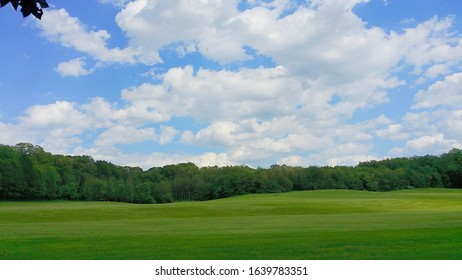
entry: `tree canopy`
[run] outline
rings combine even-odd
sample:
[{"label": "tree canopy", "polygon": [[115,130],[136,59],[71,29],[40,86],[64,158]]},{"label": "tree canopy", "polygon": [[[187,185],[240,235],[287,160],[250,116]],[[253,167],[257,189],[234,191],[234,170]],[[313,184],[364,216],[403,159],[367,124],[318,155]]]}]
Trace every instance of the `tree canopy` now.
[{"label": "tree canopy", "polygon": [[0,145],[0,200],[74,200],[115,201],[135,203],[165,203],[188,200],[207,200],[254,193],[276,193],[297,190],[340,189],[375,191],[387,191],[414,188],[462,188],[462,150],[455,149],[438,156],[426,156],[388,159],[361,163],[354,167],[349,166],[323,167],[316,166],[304,167],[294,167],[283,165],[273,165],[269,168],[251,168],[247,166],[206,167],[200,168],[192,163],[183,163],[161,167],[154,167],[146,171],[138,167],[119,166],[103,160],[95,160],[89,156],[74,156],[54,155],[35,145],[27,143],[20,143],[14,146]]},{"label": "tree canopy", "polygon": [[44,0],[0,0],[0,7],[3,7],[9,3],[11,3],[11,4],[16,11],[20,5],[21,9],[20,10],[24,18],[32,14],[33,15],[40,20],[43,14],[43,9],[44,9],[49,7],[48,3]]}]

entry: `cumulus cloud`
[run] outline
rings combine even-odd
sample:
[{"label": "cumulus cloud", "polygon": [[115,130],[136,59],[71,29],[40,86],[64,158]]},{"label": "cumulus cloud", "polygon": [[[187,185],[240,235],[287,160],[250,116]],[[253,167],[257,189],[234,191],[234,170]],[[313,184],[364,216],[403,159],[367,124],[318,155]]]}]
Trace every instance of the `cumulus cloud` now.
[{"label": "cumulus cloud", "polygon": [[436,16],[431,19],[419,24],[414,28],[408,28],[403,35],[403,39],[400,43],[404,51],[404,58],[408,64],[416,66],[415,72],[419,72],[426,66],[434,66],[434,63],[442,64],[450,62],[459,61],[462,59],[462,43],[452,32],[451,28],[453,27],[455,18],[453,16],[449,16],[441,20]]},{"label": "cumulus cloud", "polygon": [[394,140],[404,140],[408,138],[409,137],[408,133],[406,133],[404,128],[402,124],[398,124],[394,123],[389,125],[384,129],[381,129],[377,131],[377,135],[382,138]]},{"label": "cumulus cloud", "polygon": [[249,69],[245,69],[237,72],[224,70],[218,71],[199,69],[195,74],[192,65],[180,68],[171,68],[163,75],[163,84],[146,84],[122,91],[122,97],[137,107],[138,112],[149,112],[154,119],[166,121],[173,115],[180,116],[191,116],[200,121],[208,121],[223,119],[232,120],[252,117],[257,115],[261,117],[288,114],[294,109],[296,95],[300,90],[300,82],[296,80],[285,77],[284,67]]},{"label": "cumulus cloud", "polygon": [[394,124],[384,130],[379,131],[383,136],[394,137],[399,137],[392,140],[407,140],[404,144],[391,149],[389,154],[393,156],[406,155],[437,154],[447,151],[452,148],[458,148],[462,147],[462,110],[449,107],[441,108],[435,107],[438,109],[427,111],[419,111],[405,114],[401,124]]},{"label": "cumulus cloud", "polygon": [[389,152],[393,155],[400,156],[407,155],[409,156],[414,155],[437,154],[441,154],[453,148],[462,148],[462,143],[455,140],[448,139],[447,140],[443,134],[436,134],[434,135],[429,135],[423,136],[407,141],[405,147],[399,148],[400,147],[394,148]]},{"label": "cumulus cloud", "polygon": [[396,140],[407,140],[403,146],[393,148],[389,151],[391,155],[408,154],[406,155],[419,154],[425,154],[430,153],[435,154],[444,152],[449,149],[462,147],[462,112],[461,108],[462,100],[461,96],[462,90],[462,74],[457,72],[445,76],[442,80],[432,83],[425,89],[419,90],[415,96],[415,101],[412,107],[413,111],[407,113],[403,116],[401,124],[395,124],[391,125],[386,129],[378,131],[378,135],[382,137],[389,137]]},{"label": "cumulus cloud", "polygon": [[[182,64],[157,73],[155,82],[148,80],[121,90],[119,101],[112,103],[101,97],[95,97],[83,105],[61,100],[53,104],[32,106],[25,111],[18,125],[2,124],[0,130],[27,128],[49,146],[61,139],[55,146],[74,152],[86,153],[120,163],[157,166],[163,164],[190,161],[203,165],[251,164],[255,166],[277,162],[296,165],[318,164],[351,164],[381,157],[373,152],[375,139],[391,141],[396,147],[389,154],[436,151],[460,145],[462,126],[461,100],[462,74],[456,73],[462,64],[462,39],[453,31],[454,17],[433,18],[403,30],[387,31],[378,27],[369,27],[354,11],[354,7],[367,0],[326,1],[247,1],[245,9],[238,10],[239,1],[218,0],[212,1],[176,0],[168,1],[146,0],[123,1],[115,0],[99,0],[122,8],[115,20],[127,39],[127,47],[108,47],[110,35],[106,30],[93,30],[63,9],[50,11],[39,24],[46,38],[78,51],[100,63],[161,64],[166,58],[161,55],[162,50],[170,50],[180,59],[191,53],[196,53],[223,66],[211,68]],[[373,113],[373,109],[390,101],[390,91],[404,86],[421,85],[432,84],[426,88],[416,87],[414,105],[400,118]],[[126,154],[116,148],[120,144],[134,144],[146,141],[164,145],[186,145],[214,152],[196,153],[182,153]],[[63,76],[79,76],[91,74],[83,57],[58,64],[57,71]],[[271,60],[271,66],[250,67],[243,63],[241,68],[229,67],[234,62],[251,60],[261,55]],[[173,119],[188,118],[196,125],[183,129],[176,128]],[[85,149],[82,135],[90,131]],[[370,113],[361,119],[357,114]]]},{"label": "cumulus cloud", "polygon": [[419,109],[430,108],[438,106],[449,106],[455,108],[461,108],[462,104],[462,73],[456,73],[451,75],[446,76],[443,81],[439,81],[430,86],[427,90],[422,90],[417,93],[415,98],[417,103],[414,106],[415,109]]},{"label": "cumulus cloud", "polygon": [[35,138],[34,140],[25,128],[17,125],[5,123],[0,122],[0,143],[8,145],[14,145],[21,142],[34,142]]},{"label": "cumulus cloud", "polygon": [[19,123],[4,124],[0,123],[0,130],[4,130],[1,137],[0,142],[4,143],[13,144],[19,142],[29,142],[41,145],[49,150],[62,153],[67,152],[82,141],[79,136],[86,131],[96,128],[98,124],[94,123],[84,112],[80,111],[77,105],[73,103],[65,101],[58,101],[52,104],[42,105],[35,105],[26,109],[22,116],[18,117]]},{"label": "cumulus cloud", "polygon": [[246,59],[247,57],[241,44],[228,34],[225,30],[229,20],[238,13],[236,6],[236,1],[223,0],[207,1],[176,0],[170,1],[136,0],[127,4],[121,12],[117,15],[116,20],[118,24],[127,34],[130,40],[130,45],[140,49],[143,54],[141,60],[148,64],[163,62],[158,52],[161,48],[177,42],[183,45],[189,45],[194,44],[206,56],[221,62]]},{"label": "cumulus cloud", "polygon": [[58,101],[53,104],[43,105],[35,105],[27,109],[25,116],[21,117],[22,122],[26,125],[31,127],[44,128],[42,127],[65,126],[73,127],[77,124],[79,129],[84,129],[90,125],[89,121],[86,116],[79,111],[76,107],[74,103],[69,102],[65,101]]},{"label": "cumulus cloud", "polygon": [[154,141],[158,138],[153,128],[139,129],[133,127],[129,127],[121,125],[117,125],[109,128],[100,134],[98,138],[95,141],[95,145],[100,146],[112,146],[116,144],[133,144],[142,142],[147,140]]},{"label": "cumulus cloud", "polygon": [[110,4],[116,7],[122,7],[127,3],[131,1],[129,0],[97,0],[101,3],[106,4]]},{"label": "cumulus cloud", "polygon": [[47,16],[40,21],[37,21],[37,25],[40,29],[45,37],[52,41],[58,42],[65,47],[72,48],[80,52],[87,54],[101,62],[114,63],[112,62],[125,63],[135,63],[137,52],[131,48],[119,49],[121,48],[108,48],[107,43],[111,36],[106,30],[101,30],[91,31],[77,18],[72,16],[64,9],[60,9],[58,10],[51,10],[47,11]]},{"label": "cumulus cloud", "polygon": [[375,160],[379,159],[378,157],[371,155],[370,151],[372,147],[370,145],[353,143],[346,143],[334,146],[333,146],[320,152],[304,156],[293,155],[291,156],[281,158],[278,162],[280,164],[285,164],[295,166],[335,166],[339,165],[348,166],[354,165],[360,162]]},{"label": "cumulus cloud", "polygon": [[291,1],[254,1],[250,8],[241,12],[237,8],[237,1],[169,1],[137,0],[129,3],[117,16],[116,20],[120,28],[128,35],[132,47],[142,50],[144,62],[152,64],[162,62],[159,50],[172,44],[186,46],[181,50],[198,51],[208,58],[224,63],[239,60],[247,60],[251,58],[245,51],[245,46],[250,46],[260,54],[268,55],[278,64],[284,65],[293,73],[301,73],[314,77],[325,76],[342,81],[349,81],[365,75],[382,75],[393,65],[401,59],[399,51],[394,47],[396,43],[393,37],[378,28],[367,29],[364,22],[352,12],[354,5],[365,1],[313,1],[311,5],[296,5]]},{"label": "cumulus cloud", "polygon": [[142,154],[138,153],[132,154],[127,154],[112,146],[108,147],[93,147],[88,149],[77,147],[74,151],[75,154],[79,155],[83,154],[90,155],[95,159],[100,160],[106,160],[119,165],[126,166],[137,166],[146,170],[152,167],[158,167],[173,164],[192,162],[200,167],[211,166],[228,166],[237,165],[240,163],[230,160],[226,153],[219,153],[207,152],[199,154],[177,153],[167,153],[157,152],[150,154]]},{"label": "cumulus cloud", "polygon": [[159,142],[162,146],[163,145],[170,143],[174,140],[174,138],[179,132],[178,130],[173,127],[169,126],[161,126],[161,131],[159,137]]},{"label": "cumulus cloud", "polygon": [[85,58],[77,58],[69,61],[63,62],[58,65],[56,69],[56,70],[60,75],[64,77],[68,76],[75,77],[84,76],[89,74],[93,71],[92,69],[88,70],[86,69],[86,65]]},{"label": "cumulus cloud", "polygon": [[271,57],[279,64],[284,65],[290,69],[292,73],[298,73],[313,78],[329,79],[331,85],[350,82],[366,76],[384,75],[387,70],[401,58],[393,47],[395,40],[379,28],[366,29],[364,22],[352,12],[353,5],[363,1],[317,1],[315,8],[303,6],[297,9],[293,13],[281,18],[277,10],[271,10],[260,7],[248,10],[238,16],[234,23],[239,26],[235,33],[244,33],[247,43],[262,53]]}]

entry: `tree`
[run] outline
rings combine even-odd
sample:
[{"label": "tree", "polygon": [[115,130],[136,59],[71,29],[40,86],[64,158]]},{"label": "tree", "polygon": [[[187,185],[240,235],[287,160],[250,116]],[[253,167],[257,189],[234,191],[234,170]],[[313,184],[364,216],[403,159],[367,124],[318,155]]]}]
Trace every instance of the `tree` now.
[{"label": "tree", "polygon": [[447,179],[446,185],[455,188],[462,188],[462,150],[460,150],[455,148],[440,157],[442,161],[440,165],[444,166],[445,171]]},{"label": "tree", "polygon": [[374,191],[386,191],[409,188],[432,187],[462,188],[462,150],[454,149],[443,155],[381,160],[361,163],[355,167],[338,166],[334,167],[296,167],[273,165],[268,169],[261,168],[255,169],[246,166],[208,167],[198,168],[194,163],[183,163],[152,168],[145,172],[140,167],[124,167],[100,160],[96,161],[89,156],[72,156],[54,155],[45,151],[41,147],[28,143],[20,143],[14,146],[0,145],[0,200],[52,200],[57,199],[80,200],[100,200],[142,203],[165,203],[188,200],[208,200],[250,193],[285,192],[293,189],[302,190],[329,189],[350,189]]},{"label": "tree", "polygon": [[20,11],[23,15],[23,17],[27,17],[31,14],[35,16],[36,18],[41,19],[41,18],[43,14],[43,9],[49,7],[48,3],[44,0],[0,0],[0,7],[3,7],[9,3],[11,3],[14,9],[17,10],[20,5],[21,7]]},{"label": "tree", "polygon": [[24,176],[23,169],[19,160],[19,153],[9,146],[0,145],[0,199],[21,199],[20,186],[24,180],[23,181]]},{"label": "tree", "polygon": [[154,184],[151,188],[151,194],[153,199],[158,203],[169,203],[174,201],[171,189],[171,183],[168,181],[161,181],[161,182]]},{"label": "tree", "polygon": [[148,182],[144,182],[134,187],[134,198],[133,202],[143,204],[150,204],[155,202],[155,201],[151,194],[151,189],[153,188],[153,184]]}]

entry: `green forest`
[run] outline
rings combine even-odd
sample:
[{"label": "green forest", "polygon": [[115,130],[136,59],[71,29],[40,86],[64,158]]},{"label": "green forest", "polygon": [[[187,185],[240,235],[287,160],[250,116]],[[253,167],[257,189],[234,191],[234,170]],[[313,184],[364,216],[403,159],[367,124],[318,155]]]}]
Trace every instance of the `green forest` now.
[{"label": "green forest", "polygon": [[246,166],[208,167],[199,168],[194,163],[184,163],[152,168],[146,171],[138,167],[119,166],[102,160],[95,160],[89,156],[76,156],[54,155],[35,145],[27,143],[20,143],[14,146],[0,145],[0,200],[28,201],[37,200],[64,200],[113,201],[135,203],[167,203],[178,201],[209,200],[254,193],[274,193],[298,190],[343,189],[374,191],[388,191],[400,189],[423,188],[462,188],[462,150],[455,149],[438,156],[431,155],[363,162],[354,167],[346,166],[330,167],[326,166],[294,167],[283,165],[273,165],[269,168],[253,168]]}]

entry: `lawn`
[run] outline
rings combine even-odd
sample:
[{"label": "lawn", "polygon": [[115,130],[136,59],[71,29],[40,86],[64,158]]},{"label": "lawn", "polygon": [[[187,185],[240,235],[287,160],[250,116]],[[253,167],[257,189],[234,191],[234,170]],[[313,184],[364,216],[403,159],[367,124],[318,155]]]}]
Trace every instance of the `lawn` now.
[{"label": "lawn", "polygon": [[382,193],[340,190],[313,191],[249,195],[204,202],[185,202],[161,205],[146,205],[106,202],[70,202],[64,201],[42,202],[0,202],[0,259],[207,259],[440,259],[462,259],[462,190],[438,189],[417,189]]}]

